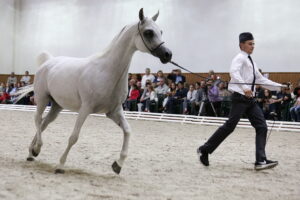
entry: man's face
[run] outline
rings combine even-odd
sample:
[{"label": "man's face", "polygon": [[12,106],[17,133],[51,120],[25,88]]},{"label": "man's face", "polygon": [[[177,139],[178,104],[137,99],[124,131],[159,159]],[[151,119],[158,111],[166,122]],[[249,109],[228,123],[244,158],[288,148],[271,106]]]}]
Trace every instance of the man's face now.
[{"label": "man's face", "polygon": [[145,71],[145,72],[148,76],[150,73],[150,69],[147,68]]},{"label": "man's face", "polygon": [[241,50],[245,51],[246,53],[250,55],[251,54],[253,53],[255,42],[254,44],[254,40],[247,40],[247,41],[240,43],[240,46]]}]

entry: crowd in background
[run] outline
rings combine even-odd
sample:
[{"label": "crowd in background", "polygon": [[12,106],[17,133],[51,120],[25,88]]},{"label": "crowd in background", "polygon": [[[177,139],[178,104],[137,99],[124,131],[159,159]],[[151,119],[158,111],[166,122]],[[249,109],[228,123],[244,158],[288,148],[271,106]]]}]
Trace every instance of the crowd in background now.
[{"label": "crowd in background", "polygon": [[[224,81],[211,70],[207,78],[191,84],[186,83],[186,78],[181,73],[180,69],[175,69],[169,74],[165,76],[160,69],[155,75],[151,74],[150,69],[146,68],[144,76],[129,74],[128,83],[128,97],[124,105],[124,110],[129,111],[154,112],[177,114],[195,115],[202,116],[209,116],[228,117],[231,106],[231,97],[232,93],[228,90],[228,82]],[[255,98],[263,112],[266,119],[271,119],[287,121],[300,121],[300,78],[295,88],[289,83],[282,83],[289,87],[283,88],[278,92],[265,89],[259,85],[256,86],[256,91]]]},{"label": "crowd in background", "polygon": [[7,79],[6,83],[1,82],[0,85],[0,103],[3,104],[11,104],[13,103],[27,105],[33,105],[34,103],[34,101],[33,92],[30,93],[20,100],[21,101],[16,102],[17,97],[16,94],[19,89],[19,88],[24,87],[32,83],[31,80],[31,78],[28,71],[27,70],[18,82],[18,80],[13,71],[10,76]]},{"label": "crowd in background", "polygon": [[[231,105],[231,97],[232,93],[228,90],[228,82],[224,81],[211,70],[207,78],[191,84],[187,84],[185,76],[181,74],[181,70],[177,69],[173,70],[170,74],[166,75],[160,69],[154,76],[147,67],[144,75],[134,74],[136,75],[129,74],[128,81],[128,95],[126,100],[123,105],[125,111],[156,112],[163,113],[208,116],[228,117]],[[256,91],[255,97],[257,102],[263,111],[264,115],[266,119],[273,119],[285,121],[300,121],[300,78],[297,84],[294,88],[290,83],[282,83],[289,86],[287,88],[283,88],[278,92],[266,90],[257,84]],[[19,81],[13,72],[8,78],[6,83],[0,83],[0,103],[5,104],[9,104],[14,103],[19,104],[30,105],[34,105],[34,94],[30,93],[16,103],[16,93],[18,89],[32,83],[27,70]]]}]

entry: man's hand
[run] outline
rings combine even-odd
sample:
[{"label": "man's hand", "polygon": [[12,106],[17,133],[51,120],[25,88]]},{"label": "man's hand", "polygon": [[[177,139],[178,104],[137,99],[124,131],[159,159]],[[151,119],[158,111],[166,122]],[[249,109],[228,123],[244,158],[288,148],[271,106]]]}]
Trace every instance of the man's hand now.
[{"label": "man's hand", "polygon": [[250,90],[244,90],[245,96],[249,98],[253,97],[252,91]]}]

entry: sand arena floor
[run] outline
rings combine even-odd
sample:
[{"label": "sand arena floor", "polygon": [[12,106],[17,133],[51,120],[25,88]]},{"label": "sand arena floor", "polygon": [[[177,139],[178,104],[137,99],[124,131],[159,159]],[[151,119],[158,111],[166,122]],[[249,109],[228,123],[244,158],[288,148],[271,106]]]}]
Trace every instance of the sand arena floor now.
[{"label": "sand arena floor", "polygon": [[300,199],[300,133],[282,132],[273,132],[267,146],[267,151],[269,158],[279,160],[280,164],[277,168],[259,172],[253,171],[254,151],[254,129],[237,129],[217,150],[210,158],[211,166],[207,168],[199,164],[195,149],[206,140],[216,128],[212,126],[186,125],[171,123],[128,120],[132,127],[132,133],[129,156],[125,163],[120,175],[115,175],[111,169],[111,164],[118,157],[123,139],[121,130],[109,119],[90,116],[87,120],[82,129],[78,143],[72,149],[66,162],[66,174],[54,174],[54,169],[67,144],[68,138],[75,122],[76,115],[69,115],[61,114],[48,128],[43,134],[44,147],[35,162],[27,162],[26,159],[29,145],[35,133],[35,129],[33,121],[34,112],[6,111],[1,110],[0,153],[0,199],[31,199],[117,199],[124,200],[128,199],[187,200],[212,199],[256,199],[278,199],[282,200],[291,199]]}]

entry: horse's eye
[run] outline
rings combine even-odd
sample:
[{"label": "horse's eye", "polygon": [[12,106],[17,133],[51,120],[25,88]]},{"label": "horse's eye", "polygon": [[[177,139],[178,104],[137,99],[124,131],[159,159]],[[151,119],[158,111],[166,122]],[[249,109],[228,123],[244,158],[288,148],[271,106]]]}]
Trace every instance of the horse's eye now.
[{"label": "horse's eye", "polygon": [[144,36],[148,38],[152,38],[154,34],[152,30],[147,30],[143,33],[144,35]]},{"label": "horse's eye", "polygon": [[161,29],[161,34],[162,36],[163,32]]}]

